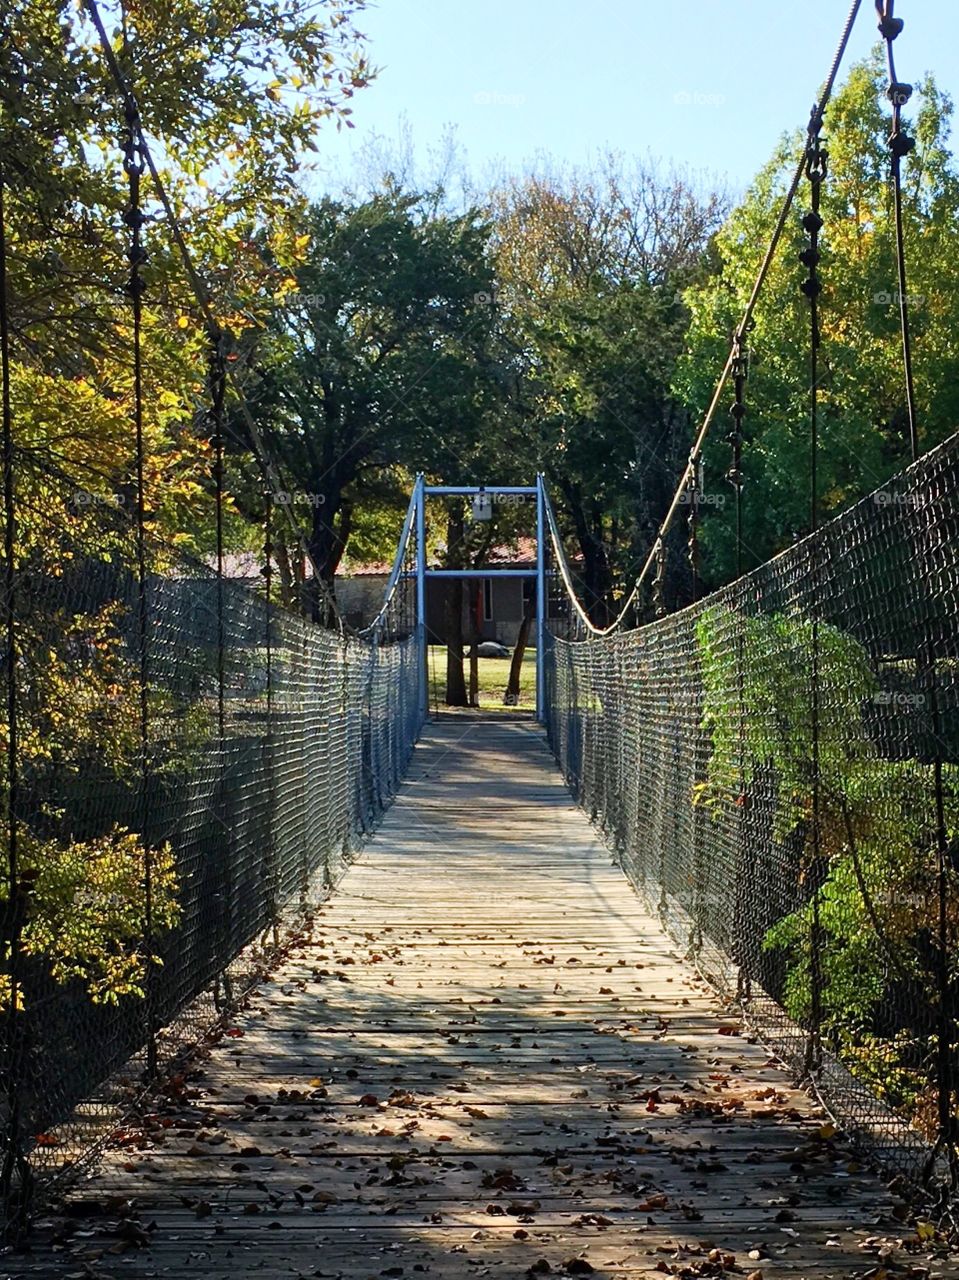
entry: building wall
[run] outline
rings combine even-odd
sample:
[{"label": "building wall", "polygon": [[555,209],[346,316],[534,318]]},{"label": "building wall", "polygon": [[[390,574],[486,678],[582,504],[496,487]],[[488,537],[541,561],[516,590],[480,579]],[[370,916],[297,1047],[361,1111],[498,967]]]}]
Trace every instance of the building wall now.
[{"label": "building wall", "polygon": [[[495,640],[509,647],[514,647],[523,614],[523,579],[499,577],[491,573],[493,616],[491,621],[482,620],[483,579],[469,579],[464,582],[463,634],[468,643],[472,633],[472,603],[478,591],[480,602],[480,638]],[[346,621],[353,627],[360,628],[369,625],[381,606],[388,579],[387,573],[336,577],[336,598]],[[426,582],[426,611],[429,643],[446,644],[445,602],[452,585],[448,580],[431,579]],[[530,589],[535,590],[535,579],[529,578]]]},{"label": "building wall", "polygon": [[[496,640],[511,647],[515,644],[523,610],[522,579],[498,578],[492,574],[492,592],[493,620],[483,619],[483,579],[467,579],[464,585],[463,630],[464,638],[468,643],[471,637],[474,617],[474,603],[479,592],[479,634],[481,639]],[[427,624],[430,643],[446,644],[445,610],[448,594],[454,584],[443,580],[427,580]]]},{"label": "building wall", "polygon": [[351,576],[338,576],[335,581],[335,592],[338,606],[346,622],[352,627],[361,628],[370,624],[382,605],[388,579],[388,574],[370,574]]}]

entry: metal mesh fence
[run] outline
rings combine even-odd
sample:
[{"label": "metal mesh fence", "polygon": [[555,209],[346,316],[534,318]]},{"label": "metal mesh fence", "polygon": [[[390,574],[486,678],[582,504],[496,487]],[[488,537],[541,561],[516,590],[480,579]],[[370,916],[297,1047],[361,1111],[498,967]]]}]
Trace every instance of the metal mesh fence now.
[{"label": "metal mesh fence", "polygon": [[22,458],[13,603],[13,650],[4,652],[5,684],[13,691],[18,769],[13,804],[17,899],[5,892],[2,985],[2,1208],[11,1220],[93,1151],[148,1075],[194,1041],[248,989],[272,949],[330,888],[398,785],[420,726],[419,667],[408,589],[402,589],[370,642],[323,628],[273,602],[264,582],[225,579],[207,566],[150,544],[145,579],[138,576],[132,528],[119,509],[78,494],[65,477],[33,476]]},{"label": "metal mesh fence", "polygon": [[959,805],[959,437],[955,437],[812,536],[742,579],[673,616],[604,639],[549,636],[547,659],[548,728],[552,747],[577,798],[605,832],[629,877],[659,912],[667,928],[719,987],[741,997],[750,1018],[783,1058],[816,1085],[832,1113],[897,1169],[956,1191],[957,978],[959,971],[956,837]]}]

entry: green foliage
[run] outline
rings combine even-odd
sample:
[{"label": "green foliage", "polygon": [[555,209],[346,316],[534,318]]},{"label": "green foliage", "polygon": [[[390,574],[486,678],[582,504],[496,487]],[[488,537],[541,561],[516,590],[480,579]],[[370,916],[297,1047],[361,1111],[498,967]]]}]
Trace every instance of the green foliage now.
[{"label": "green foliage", "polygon": [[[56,0],[26,0],[16,6],[11,38],[0,42],[0,123],[11,328],[10,369],[16,472],[17,673],[20,776],[17,916],[23,949],[60,982],[79,979],[98,1003],[142,993],[149,948],[144,896],[149,875],[155,935],[176,923],[177,889],[169,848],[146,849],[142,836],[120,826],[102,829],[71,800],[100,784],[131,798],[141,775],[139,676],[131,642],[136,624],[128,605],[101,602],[95,583],[129,581],[135,570],[132,315],[126,284],[129,229],[122,218],[129,187],[119,161],[124,112],[85,8]],[[303,8],[269,0],[146,0],[121,12],[107,0],[101,7],[117,61],[138,99],[145,128],[199,273],[209,284],[220,322],[235,335],[256,322],[303,252],[294,226],[304,204],[295,179],[305,151],[316,149],[316,126],[326,118],[348,123],[349,101],[370,75],[353,22],[363,0],[328,0]],[[180,549],[205,554],[213,547],[212,461],[205,401],[206,334],[150,177],[143,176],[141,198],[147,219],[142,357],[148,572],[170,571]],[[152,688],[148,702],[150,776],[164,783],[194,763],[209,734],[211,707]],[[245,547],[250,529],[227,504],[225,531]],[[8,893],[10,849],[0,848],[0,883]],[[0,981],[0,1000],[10,1001],[9,974]]]},{"label": "green foliage", "polygon": [[[151,957],[143,951],[146,924],[145,883],[150,876],[154,934],[172,926],[178,917],[175,873],[168,845],[148,850],[138,835],[115,825],[93,836],[75,834],[76,816],[57,799],[113,780],[122,786],[136,787],[140,755],[137,675],[122,630],[126,610],[116,602],[82,613],[39,600],[17,628],[20,658],[18,759],[23,777],[18,832],[18,881],[23,891],[21,946],[25,954],[42,958],[54,980],[82,979],[93,1001],[115,1003],[121,996],[142,994],[142,980]],[[0,898],[9,893],[9,834],[5,828],[0,854]],[[0,983],[0,999],[10,999],[8,975]],[[10,748],[6,724],[1,731],[4,752]],[[6,805],[6,773],[0,785]]]},{"label": "green foliage", "polygon": [[[890,122],[884,63],[878,54],[853,68],[828,109],[825,130],[830,169],[823,190],[820,404],[820,489],[824,513],[833,513],[886,481],[909,460],[901,353],[888,142]],[[749,341],[751,355],[744,455],[744,532],[747,566],[762,562],[807,529],[808,508],[808,385],[809,307],[799,287],[805,271],[798,260],[806,239],[800,223],[808,201],[803,187],[761,297]],[[928,76],[919,85],[908,111],[918,147],[903,162],[904,214],[918,415],[924,449],[944,439],[959,424],[959,182],[947,143],[953,105]],[[717,272],[684,294],[691,316],[687,351],[676,372],[675,391],[698,417],[706,409],[770,237],[802,140],[798,135],[784,139],[716,237]],[[727,497],[703,512],[707,570],[714,582],[728,581],[735,573],[733,502],[723,477],[731,463],[720,425],[707,452],[707,490]]]},{"label": "green foliage", "polygon": [[[840,796],[850,782],[854,768],[863,781],[875,762],[875,750],[863,727],[862,705],[878,688],[867,654],[855,639],[834,626],[784,615],[758,616],[731,614],[720,605],[705,611],[696,630],[704,687],[703,722],[712,742],[708,790],[738,793],[741,755],[745,761],[747,787],[756,783],[758,770],[773,768],[777,781],[777,803],[773,830],[776,840],[785,840],[810,819],[813,742],[812,662],[816,644],[819,669],[828,692],[828,714],[817,717],[820,785],[828,796]],[[739,708],[739,674],[742,678],[742,720]],[[745,656],[741,673],[738,658],[740,652]]]},{"label": "green foliage", "polygon": [[[131,314],[125,285],[129,231],[121,217],[129,187],[120,164],[123,113],[95,32],[84,9],[54,0],[27,0],[17,8],[13,39],[0,43],[0,145],[5,157],[5,206],[12,330],[12,393],[24,507],[41,473],[61,475],[65,519],[71,486],[94,502],[127,498],[133,464]],[[199,274],[208,283],[220,324],[235,333],[249,327],[282,289],[303,249],[294,227],[304,205],[295,180],[304,151],[316,148],[316,125],[329,117],[348,122],[351,95],[370,78],[353,21],[363,0],[328,0],[301,10],[270,0],[214,4],[209,0],[146,1],[122,16],[108,3],[102,12],[122,71],[136,93],[146,131]],[[188,280],[149,175],[143,177],[140,196],[147,213],[143,348],[147,507],[152,528],[167,541],[201,553],[209,551],[213,524],[211,462],[204,419],[206,339]]]},{"label": "green foliage", "polygon": [[[303,260],[293,273],[291,288],[275,306],[268,328],[250,336],[251,360],[257,370],[256,411],[274,449],[295,481],[309,524],[308,538],[314,562],[331,578],[353,533],[354,514],[363,508],[365,547],[373,551],[370,508],[403,510],[397,483],[398,471],[424,470],[454,482],[458,476],[473,480],[503,446],[500,409],[504,400],[496,371],[494,286],[487,246],[490,230],[476,209],[457,216],[438,213],[424,197],[390,188],[356,205],[324,199],[309,210],[302,225]],[[392,548],[384,541],[376,544],[377,558],[388,559]]]},{"label": "green foliage", "polygon": [[[606,156],[594,171],[527,176],[510,182],[493,196],[499,292],[505,334],[516,352],[518,398],[536,465],[549,479],[561,517],[581,552],[583,590],[596,620],[602,623],[645,555],[666,510],[688,452],[689,426],[683,405],[671,395],[670,386],[689,318],[677,295],[707,270],[706,245],[725,208],[721,196],[697,190],[684,173],[662,173],[649,163],[627,168],[618,156]],[[671,566],[671,599],[683,593],[682,562]]]},{"label": "green foliage", "polygon": [[[738,804],[759,805],[768,820],[769,853],[784,876],[792,866],[798,907],[767,928],[762,947],[787,959],[784,987],[778,996],[793,1019],[808,1026],[813,1010],[813,946],[817,915],[822,1034],[852,1070],[892,1104],[905,1108],[920,1128],[929,1121],[933,1086],[929,1026],[913,1024],[917,1011],[935,1009],[941,998],[936,944],[938,875],[933,768],[914,760],[884,760],[870,734],[865,710],[878,687],[867,653],[853,637],[830,625],[780,615],[751,617],[716,606],[705,611],[695,629],[703,679],[703,724],[712,742],[707,774],[694,799],[707,810]],[[814,862],[812,701],[814,644],[819,652],[819,864]],[[945,769],[948,839],[959,836],[959,779],[951,766]],[[959,976],[954,949],[950,947],[950,981]],[[949,918],[949,934],[954,939],[958,920]]]},{"label": "green foliage", "polygon": [[[30,887],[30,902],[20,941],[23,954],[42,958],[55,982],[81,979],[94,1003],[118,1003],[123,996],[144,996],[143,984],[148,965],[160,962],[157,956],[146,950],[148,924],[155,935],[173,926],[179,917],[173,857],[168,845],[148,852],[135,834],[115,826],[100,837],[66,843],[38,838],[27,829],[18,851],[21,881]],[[148,922],[144,894],[144,879],[148,856],[152,896],[151,918]],[[10,1001],[9,976],[0,977],[0,1002]],[[6,885],[0,886],[0,902],[6,897]]]}]

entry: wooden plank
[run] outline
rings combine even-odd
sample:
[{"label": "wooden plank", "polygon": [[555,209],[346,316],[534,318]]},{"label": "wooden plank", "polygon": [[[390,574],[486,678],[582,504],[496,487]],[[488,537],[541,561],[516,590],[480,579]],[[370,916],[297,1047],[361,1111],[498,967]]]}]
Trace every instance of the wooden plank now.
[{"label": "wooden plank", "polygon": [[[360,1278],[573,1275],[567,1264],[585,1259],[599,1278],[758,1271],[764,1276],[850,1277],[874,1268],[881,1253],[914,1266],[922,1250],[904,1253],[901,1208],[879,1180],[860,1167],[817,1109],[676,953],[563,787],[536,726],[527,723],[445,722],[427,728],[399,798],[316,921],[314,932],[253,995],[220,1041],[199,1055],[178,1088],[113,1143],[95,1177],[74,1192],[67,1220],[52,1219],[8,1275],[237,1280],[238,1276]],[[935,1258],[929,1275],[959,1275]]]}]

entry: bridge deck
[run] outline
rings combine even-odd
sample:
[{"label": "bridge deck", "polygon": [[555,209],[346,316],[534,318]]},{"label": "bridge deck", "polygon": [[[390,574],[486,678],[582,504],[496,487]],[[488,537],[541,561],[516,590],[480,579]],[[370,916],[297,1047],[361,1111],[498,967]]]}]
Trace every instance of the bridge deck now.
[{"label": "bridge deck", "polygon": [[[675,1274],[713,1276],[731,1268],[765,1277],[858,1274],[875,1267],[883,1240],[903,1233],[889,1216],[890,1195],[830,1139],[821,1115],[683,964],[571,801],[534,724],[449,721],[428,726],[399,799],[335,896],[319,913],[314,938],[298,948],[204,1060],[152,1131],[109,1153],[99,1173],[75,1197],[109,1213],[81,1226],[59,1258],[65,1273],[136,1277],[416,1277]],[[42,1242],[24,1270],[58,1275]],[[110,1196],[135,1199],[135,1216],[118,1227]]]}]

